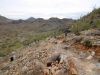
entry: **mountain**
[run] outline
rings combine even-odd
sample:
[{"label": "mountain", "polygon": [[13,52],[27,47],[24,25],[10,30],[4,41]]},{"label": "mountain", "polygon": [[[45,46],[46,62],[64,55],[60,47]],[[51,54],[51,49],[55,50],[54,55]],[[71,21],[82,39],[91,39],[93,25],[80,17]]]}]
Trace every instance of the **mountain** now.
[{"label": "mountain", "polygon": [[36,18],[31,17],[25,20],[31,22],[36,20],[34,19]]},{"label": "mountain", "polygon": [[5,17],[0,15],[0,24],[4,23],[8,23],[12,21],[12,20],[9,19]]},{"label": "mountain", "polygon": [[43,25],[38,29],[40,30],[44,29],[42,30],[50,30],[63,27],[66,27],[74,21],[71,19],[65,19],[67,20],[56,18],[51,18],[47,20],[43,23]]},{"label": "mountain", "polygon": [[1,25],[5,24],[4,25],[6,24],[6,25],[15,27],[14,26],[14,25],[18,25],[16,26],[21,28],[22,27],[27,27],[27,29],[31,29],[37,31],[46,31],[54,29],[58,28],[57,29],[64,27],[67,27],[68,25],[73,23],[73,19],[69,19],[67,18],[61,19],[53,17],[48,19],[49,20],[42,19],[44,18],[40,18],[34,19],[36,18],[31,17],[25,20],[20,19],[18,20],[12,20],[5,18],[7,17],[0,16],[1,18],[1,20],[0,20],[2,24]]}]

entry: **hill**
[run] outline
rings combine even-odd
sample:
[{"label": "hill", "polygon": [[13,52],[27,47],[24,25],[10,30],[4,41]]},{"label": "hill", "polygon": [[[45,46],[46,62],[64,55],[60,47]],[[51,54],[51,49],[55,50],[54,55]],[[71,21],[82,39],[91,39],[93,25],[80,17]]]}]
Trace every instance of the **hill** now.
[{"label": "hill", "polygon": [[3,23],[8,23],[12,21],[12,20],[9,19],[5,17],[0,15],[0,25]]},{"label": "hill", "polygon": [[31,17],[25,20],[20,19],[18,20],[12,20],[8,19],[5,17],[1,16],[2,22],[0,26],[0,56],[4,55],[6,53],[14,50],[19,48],[27,46],[36,40],[41,40],[49,36],[53,36],[58,35],[62,33],[63,32],[59,30],[62,28],[64,28],[64,30],[67,26],[72,24],[73,22],[73,20],[71,19],[63,19],[55,18],[51,18],[47,20],[42,19],[44,18],[40,18],[34,19],[36,18]]},{"label": "hill", "polygon": [[76,20],[74,24],[71,29],[75,34],[79,34],[80,31],[88,30],[89,29],[94,28],[92,29],[96,28],[100,28],[100,8],[96,9],[95,7],[93,10],[93,11],[82,17],[79,18],[81,19]]}]

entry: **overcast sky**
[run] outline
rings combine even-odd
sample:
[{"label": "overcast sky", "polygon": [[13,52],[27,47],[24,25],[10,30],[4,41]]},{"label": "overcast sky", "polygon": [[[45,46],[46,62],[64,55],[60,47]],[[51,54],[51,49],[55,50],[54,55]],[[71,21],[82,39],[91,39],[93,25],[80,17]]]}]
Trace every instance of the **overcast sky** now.
[{"label": "overcast sky", "polygon": [[100,7],[100,0],[0,0],[0,15],[4,16],[11,19],[25,19],[31,17],[38,18],[42,18],[47,19],[51,17],[66,18],[71,18],[76,19],[80,18],[80,16],[86,15],[88,13],[92,11],[95,6],[96,8]]}]

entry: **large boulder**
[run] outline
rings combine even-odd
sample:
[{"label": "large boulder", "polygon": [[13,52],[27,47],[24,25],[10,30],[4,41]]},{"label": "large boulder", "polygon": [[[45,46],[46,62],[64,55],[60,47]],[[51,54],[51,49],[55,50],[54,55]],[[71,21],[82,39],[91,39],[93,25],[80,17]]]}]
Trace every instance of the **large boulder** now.
[{"label": "large boulder", "polygon": [[60,62],[60,54],[58,52],[54,52],[49,58],[49,62],[53,62],[56,61]]}]

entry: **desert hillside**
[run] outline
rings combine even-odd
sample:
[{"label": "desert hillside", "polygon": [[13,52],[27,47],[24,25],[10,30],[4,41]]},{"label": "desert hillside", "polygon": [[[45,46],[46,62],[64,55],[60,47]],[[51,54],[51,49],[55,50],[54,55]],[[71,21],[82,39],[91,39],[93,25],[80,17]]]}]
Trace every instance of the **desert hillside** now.
[{"label": "desert hillside", "polygon": [[27,46],[32,43],[36,40],[42,40],[49,36],[53,36],[58,35],[62,33],[62,30],[64,30],[68,27],[72,25],[73,21],[72,19],[66,19],[68,18],[63,19],[55,18],[51,18],[47,20],[42,19],[44,18],[40,18],[34,19],[36,18],[31,17],[25,20],[20,19],[18,20],[11,20],[5,17],[1,16],[0,17],[0,56],[4,55],[5,53],[10,52],[16,49]]},{"label": "desert hillside", "polygon": [[[100,8],[96,9],[95,9],[91,12],[77,20],[67,19],[49,18],[51,19],[45,20],[41,18],[36,19],[32,17],[29,18],[25,20],[10,20],[10,22],[1,23],[0,28],[1,31],[0,34],[0,75],[100,75]],[[3,18],[7,20],[7,18],[4,18],[3,16]]]}]

